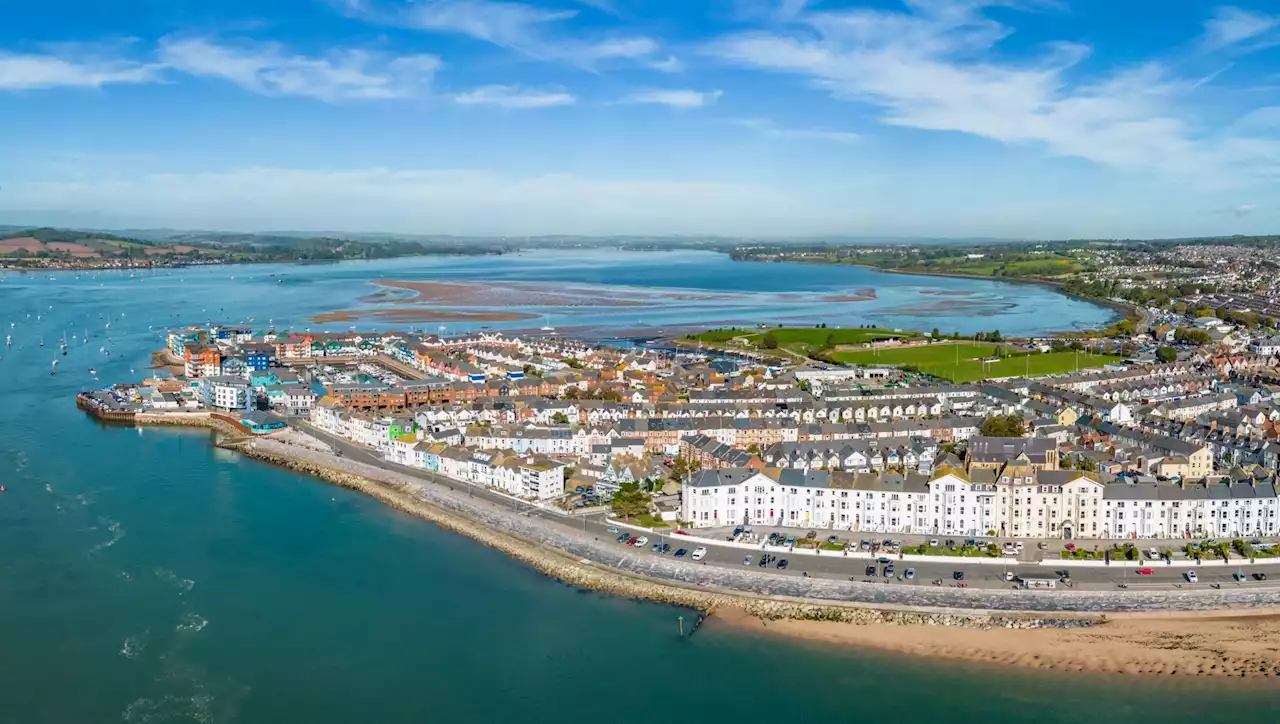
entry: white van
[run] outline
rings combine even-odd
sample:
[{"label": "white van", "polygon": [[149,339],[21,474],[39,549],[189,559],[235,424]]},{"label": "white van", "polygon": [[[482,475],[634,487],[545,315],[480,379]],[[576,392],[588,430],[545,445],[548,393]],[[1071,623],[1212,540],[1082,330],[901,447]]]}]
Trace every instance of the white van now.
[{"label": "white van", "polygon": [[693,560],[697,561],[702,559],[706,556],[708,552],[707,548],[703,546],[698,546],[693,552],[691,556]]}]

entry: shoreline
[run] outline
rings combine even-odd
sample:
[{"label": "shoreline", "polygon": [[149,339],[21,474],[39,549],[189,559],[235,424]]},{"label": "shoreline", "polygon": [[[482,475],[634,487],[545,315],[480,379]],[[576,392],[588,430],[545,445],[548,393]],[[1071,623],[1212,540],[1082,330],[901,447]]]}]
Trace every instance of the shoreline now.
[{"label": "shoreline", "polygon": [[[1260,608],[1111,613],[1056,609],[1036,610],[894,604],[803,598],[667,579],[590,558],[596,553],[586,535],[535,522],[508,507],[461,494],[465,483],[447,493],[402,474],[265,437],[246,436],[218,420],[141,419],[138,424],[173,424],[214,428],[214,445],[369,496],[387,506],[497,550],[555,580],[586,590],[702,612],[715,626],[826,644],[1028,668],[1134,674],[1249,677],[1280,677],[1280,599]],[[514,522],[542,528],[542,536],[521,535]],[[342,466],[368,470],[369,475],[343,470]],[[708,573],[705,567],[691,566],[691,570]]]},{"label": "shoreline", "polygon": [[1264,679],[1280,677],[1280,655],[1275,647],[1280,640],[1280,614],[1273,609],[1233,615],[1199,616],[1152,614],[1110,618],[1105,623],[1085,628],[1016,630],[889,624],[878,626],[851,626],[819,621],[765,621],[740,611],[726,610],[715,617],[721,626],[743,633],[800,640],[827,645],[998,666],[1077,673]]}]

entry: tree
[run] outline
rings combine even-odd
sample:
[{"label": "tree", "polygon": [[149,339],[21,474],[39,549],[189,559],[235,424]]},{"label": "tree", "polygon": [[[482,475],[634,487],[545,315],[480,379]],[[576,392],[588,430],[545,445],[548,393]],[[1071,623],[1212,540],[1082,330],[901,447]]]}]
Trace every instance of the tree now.
[{"label": "tree", "polygon": [[996,342],[1000,342],[1002,339],[1001,335],[998,329],[989,333],[986,337],[987,341]]},{"label": "tree", "polygon": [[567,414],[560,412],[555,412],[551,417],[552,422],[558,424],[568,424],[569,420]]},{"label": "tree", "polygon": [[572,368],[577,369],[583,369],[583,363],[575,358],[569,357],[564,360],[565,364]]},{"label": "tree", "polygon": [[523,373],[527,376],[536,377],[542,377],[538,372],[537,368],[530,364],[525,364],[522,368]]},{"label": "tree", "polygon": [[1180,327],[1174,331],[1174,338],[1176,342],[1195,345],[1202,345],[1210,343],[1212,339],[1208,332],[1203,330],[1189,327]]},{"label": "tree", "polygon": [[619,491],[615,492],[610,502],[614,512],[625,518],[632,518],[647,514],[650,508],[651,500],[650,494],[641,489],[640,484],[635,482],[621,483]]},{"label": "tree", "polygon": [[1177,353],[1174,348],[1167,346],[1161,346],[1156,351],[1156,356],[1159,361],[1166,363],[1171,363],[1177,360]]},{"label": "tree", "polygon": [[772,330],[763,336],[759,344],[762,349],[778,349],[778,341],[776,336]]},{"label": "tree", "polygon": [[837,343],[836,334],[832,333],[827,336],[825,343],[825,348],[834,348]]},{"label": "tree", "polygon": [[1026,428],[1022,419],[1015,415],[995,415],[986,419],[980,427],[980,434],[989,437],[1022,437]]},{"label": "tree", "polygon": [[931,339],[938,340],[942,338],[942,336],[938,328],[933,328],[931,335]]}]

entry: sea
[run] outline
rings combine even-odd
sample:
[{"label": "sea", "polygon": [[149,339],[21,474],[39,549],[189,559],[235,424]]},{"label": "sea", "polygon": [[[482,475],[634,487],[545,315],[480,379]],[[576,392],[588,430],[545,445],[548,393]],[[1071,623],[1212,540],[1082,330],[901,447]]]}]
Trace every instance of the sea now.
[{"label": "sea", "polygon": [[[141,379],[166,327],[210,319],[234,323],[270,319],[279,328],[298,328],[318,310],[360,304],[373,279],[529,279],[568,284],[630,285],[662,290],[741,288],[753,293],[824,292],[845,286],[877,288],[883,323],[917,327],[891,308],[928,303],[911,297],[933,280],[803,265],[735,263],[711,254],[592,252],[296,265],[204,267],[143,272],[13,273],[0,274],[0,322],[13,345],[0,348],[0,602],[0,721],[20,724],[122,722],[271,723],[632,721],[642,719],[940,722],[1211,722],[1272,720],[1277,712],[1274,691],[1194,680],[1036,673],[765,638],[712,623],[681,639],[678,618],[694,612],[585,592],[550,580],[500,554],[351,492],[212,447],[206,431],[101,424],[75,408],[74,393],[114,381]],[[1112,313],[1039,287],[970,280],[943,280],[948,288],[1004,298],[1008,312],[988,319],[1011,332],[1103,323]],[[727,317],[804,314],[789,297],[782,306],[719,310]],[[635,311],[601,308],[590,324],[603,326]],[[662,324],[696,323],[664,309]]]}]

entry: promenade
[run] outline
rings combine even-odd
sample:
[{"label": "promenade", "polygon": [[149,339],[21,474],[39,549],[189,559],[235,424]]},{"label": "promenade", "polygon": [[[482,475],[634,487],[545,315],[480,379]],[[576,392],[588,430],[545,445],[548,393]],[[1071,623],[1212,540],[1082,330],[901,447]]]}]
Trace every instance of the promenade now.
[{"label": "promenade", "polygon": [[[1092,578],[1097,569],[1072,571],[1085,578],[1071,589],[1036,591],[1016,589],[991,572],[967,588],[929,585],[926,569],[911,583],[852,580],[834,577],[866,562],[835,555],[805,560],[806,572],[794,568],[785,572],[731,564],[743,557],[739,549],[716,550],[701,563],[617,545],[604,520],[579,516],[567,517],[427,472],[407,469],[381,462],[368,451],[333,438],[326,439],[342,452],[340,456],[264,438],[245,442],[246,453],[276,456],[374,481],[491,530],[516,538],[526,546],[654,583],[754,598],[828,605],[948,612],[1032,612],[1044,614],[1095,614],[1125,612],[1181,612],[1241,610],[1280,607],[1280,585],[1270,583],[1212,588],[1207,584],[1163,589],[1136,587],[1118,590],[1109,578]],[[672,536],[667,541],[678,548],[682,536]],[[829,568],[813,570],[819,559]],[[318,437],[328,437],[311,428],[307,430]],[[1229,567],[1219,565],[1225,580]]]}]

